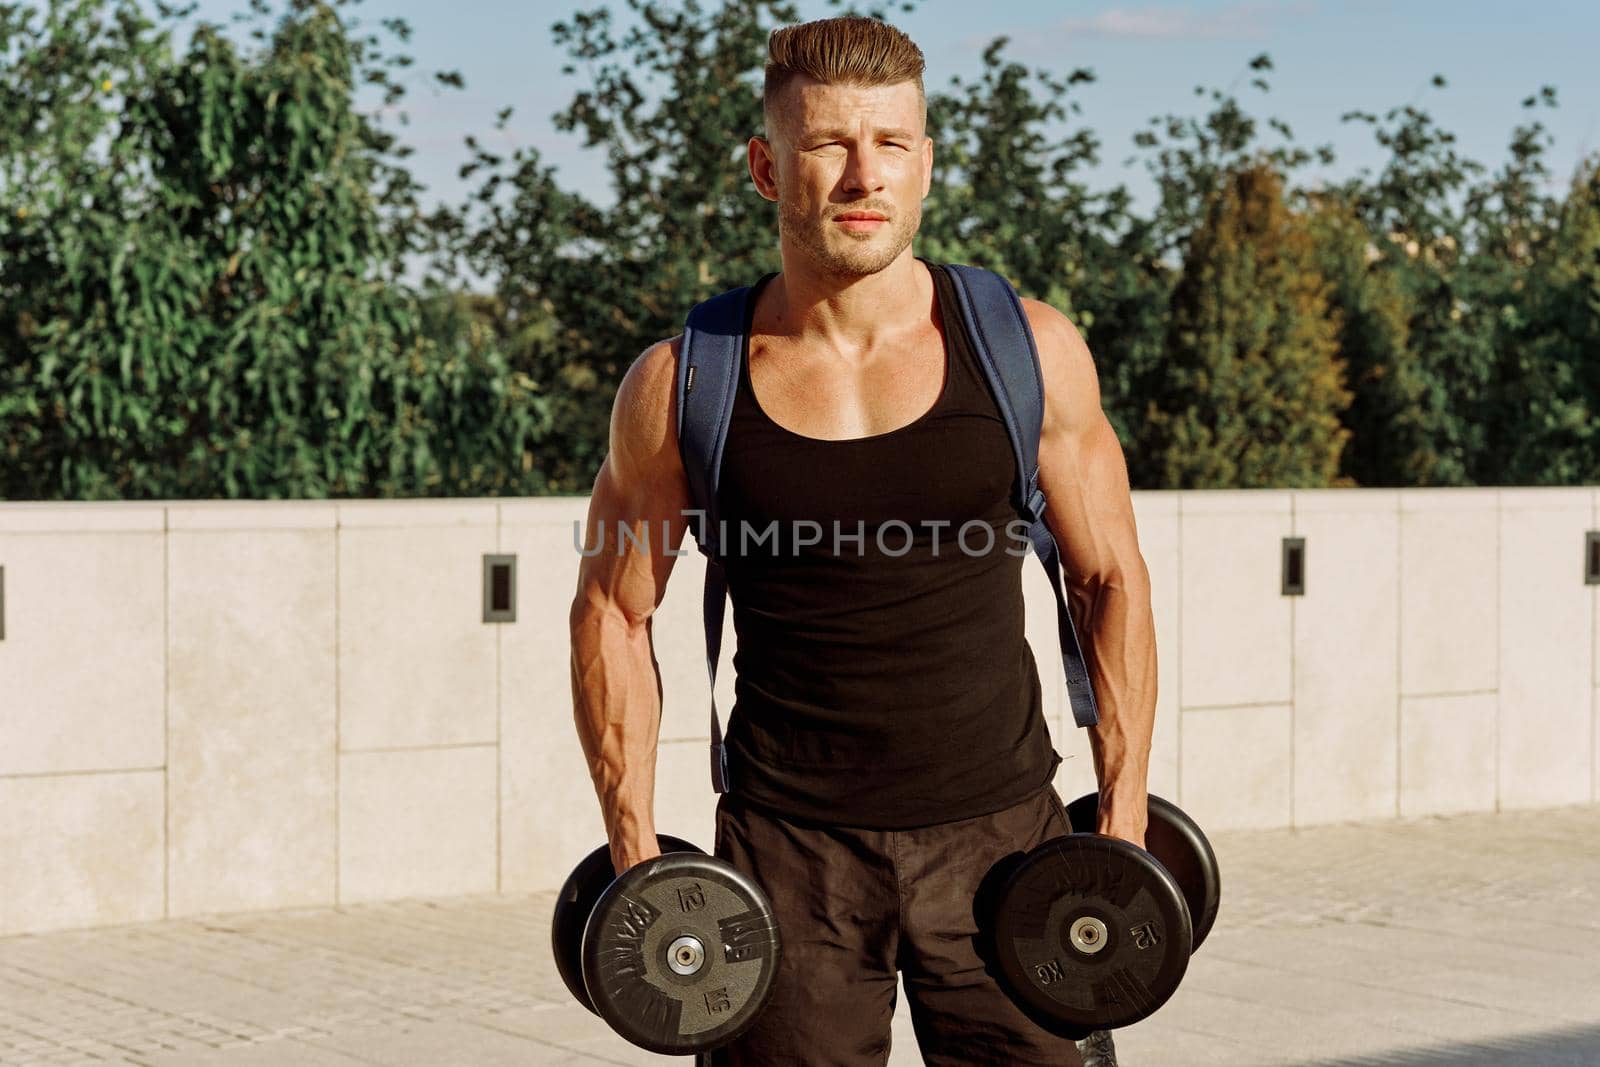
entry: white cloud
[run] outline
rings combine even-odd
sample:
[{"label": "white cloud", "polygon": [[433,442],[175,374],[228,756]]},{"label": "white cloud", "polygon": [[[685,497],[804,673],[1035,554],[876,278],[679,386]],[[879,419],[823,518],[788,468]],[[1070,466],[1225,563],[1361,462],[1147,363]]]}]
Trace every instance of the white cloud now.
[{"label": "white cloud", "polygon": [[1266,36],[1272,24],[1284,15],[1307,15],[1315,5],[1310,0],[1290,3],[1242,2],[1207,10],[1197,10],[1190,6],[1150,5],[1138,7],[1112,7],[1092,15],[1068,17],[1053,24],[1050,32],[1075,37],[1106,37],[1156,39],[1252,39]]}]

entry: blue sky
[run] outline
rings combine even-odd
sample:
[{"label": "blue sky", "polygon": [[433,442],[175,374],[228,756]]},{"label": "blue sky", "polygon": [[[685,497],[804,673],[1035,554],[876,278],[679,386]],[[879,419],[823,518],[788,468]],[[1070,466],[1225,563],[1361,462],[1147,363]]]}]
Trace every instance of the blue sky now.
[{"label": "blue sky", "polygon": [[[1339,158],[1327,171],[1338,177],[1379,165],[1383,157],[1366,124],[1339,122],[1340,113],[1355,109],[1379,112],[1412,102],[1457,136],[1460,152],[1495,169],[1504,163],[1511,129],[1526,115],[1519,103],[1545,83],[1557,87],[1560,107],[1536,111],[1555,139],[1548,162],[1562,185],[1582,155],[1600,150],[1600,8],[1593,0],[1271,0],[1161,3],[923,0],[912,13],[891,16],[925,51],[929,90],[978,73],[983,48],[997,35],[1011,38],[1005,54],[1032,67],[1094,69],[1098,81],[1076,90],[1084,111],[1074,120],[1098,131],[1103,164],[1086,177],[1094,187],[1126,184],[1142,208],[1153,196],[1142,162],[1123,163],[1134,151],[1130,138],[1155,115],[1204,113],[1209,100],[1193,95],[1195,85],[1231,87],[1252,115],[1286,120],[1302,147],[1331,143]],[[409,113],[413,171],[433,195],[454,202],[477,183],[458,181],[454,172],[469,156],[460,138],[475,132],[487,146],[532,145],[557,169],[560,182],[602,203],[611,201],[602,156],[555,129],[549,118],[584,84],[559,72],[565,58],[552,41],[551,24],[602,3],[405,0],[366,0],[348,11],[374,29],[381,18],[402,17],[412,25]],[[1269,94],[1251,88],[1247,61],[1263,51],[1273,59]],[[199,15],[218,22],[245,8],[244,0],[200,0]],[[458,68],[466,80],[465,91],[431,87],[431,71]],[[823,0],[801,0],[803,18],[838,13]],[[494,112],[509,104],[517,110],[506,132],[493,130]],[[621,0],[607,0],[619,25],[629,25],[631,13]],[[1445,90],[1428,84],[1435,72],[1449,79]]]}]

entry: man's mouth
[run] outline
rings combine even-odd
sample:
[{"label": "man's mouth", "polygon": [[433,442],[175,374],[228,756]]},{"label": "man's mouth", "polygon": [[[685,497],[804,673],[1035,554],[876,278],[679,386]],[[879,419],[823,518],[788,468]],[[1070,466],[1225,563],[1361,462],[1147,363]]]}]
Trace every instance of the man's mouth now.
[{"label": "man's mouth", "polygon": [[836,216],[835,220],[843,229],[853,232],[873,232],[887,224],[886,217],[879,213],[870,211],[853,211]]}]

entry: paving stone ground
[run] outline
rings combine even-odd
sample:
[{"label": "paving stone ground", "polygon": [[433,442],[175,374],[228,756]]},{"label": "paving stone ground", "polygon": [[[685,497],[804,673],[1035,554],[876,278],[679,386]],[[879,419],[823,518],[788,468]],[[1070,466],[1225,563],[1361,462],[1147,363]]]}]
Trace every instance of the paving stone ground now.
[{"label": "paving stone ground", "polygon": [[[1580,808],[1213,836],[1225,880],[1219,922],[1174,998],[1153,1017],[1115,1035],[1123,1067],[1275,1066],[1594,1067],[1600,1064],[1600,805]],[[110,1064],[144,1067],[455,1067],[526,1067],[674,1063],[630,1047],[569,999],[547,955],[551,894],[425,900],[225,916],[0,939],[0,1065]],[[921,1062],[904,1012],[894,1027],[894,1067]]]}]

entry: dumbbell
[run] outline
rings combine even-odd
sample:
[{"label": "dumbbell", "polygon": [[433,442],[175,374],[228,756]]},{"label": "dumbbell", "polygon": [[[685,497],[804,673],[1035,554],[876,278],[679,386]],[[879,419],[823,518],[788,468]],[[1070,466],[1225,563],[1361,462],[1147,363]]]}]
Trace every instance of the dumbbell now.
[{"label": "dumbbell", "polygon": [[599,846],[577,865],[558,894],[552,922],[552,950],[558,971],[571,994],[629,1042],[653,1052],[670,1055],[701,1054],[733,1041],[752,1024],[769,997],[781,954],[780,931],[769,900],[754,882],[729,864],[680,839],[663,835],[657,838],[662,855],[615,876],[608,845]]},{"label": "dumbbell", "polygon": [[1160,1008],[1178,988],[1192,953],[1211,931],[1220,901],[1220,878],[1215,854],[1200,828],[1177,806],[1157,796],[1149,796],[1146,848],[1095,832],[1099,795],[1091,792],[1066,807],[1073,832],[1044,842],[1015,865],[999,885],[992,922],[994,954],[1006,988],[1025,1009],[1077,1037],[1134,1024]]}]

